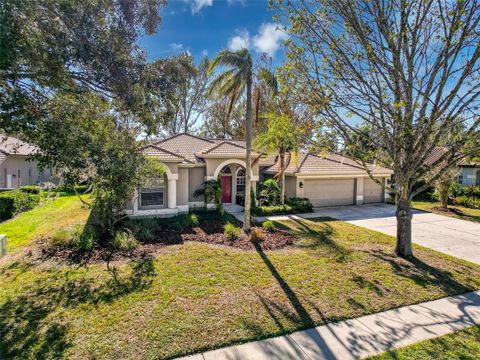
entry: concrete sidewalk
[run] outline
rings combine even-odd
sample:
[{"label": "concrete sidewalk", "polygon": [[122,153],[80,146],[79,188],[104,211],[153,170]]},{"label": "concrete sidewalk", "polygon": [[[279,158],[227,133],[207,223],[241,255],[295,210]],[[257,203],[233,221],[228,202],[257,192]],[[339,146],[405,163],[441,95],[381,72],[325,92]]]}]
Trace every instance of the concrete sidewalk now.
[{"label": "concrete sidewalk", "polygon": [[388,350],[451,333],[476,324],[480,324],[480,290],[461,295],[428,302],[387,311],[293,333],[285,336],[229,347],[187,357],[182,359],[197,360],[235,360],[252,359],[256,360],[265,359],[305,359],[314,360],[340,359],[345,360],[362,358],[378,354]]}]

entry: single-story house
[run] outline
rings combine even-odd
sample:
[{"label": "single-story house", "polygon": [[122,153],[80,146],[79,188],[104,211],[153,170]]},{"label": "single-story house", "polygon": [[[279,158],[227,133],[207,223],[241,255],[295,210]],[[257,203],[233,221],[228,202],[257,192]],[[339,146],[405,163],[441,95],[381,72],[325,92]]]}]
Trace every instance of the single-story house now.
[{"label": "single-story house", "polygon": [[[171,216],[188,211],[194,208],[215,208],[214,204],[205,203],[205,198],[194,198],[194,192],[207,180],[220,178],[222,189],[221,203],[230,204],[239,203],[244,195],[245,185],[245,165],[246,149],[244,140],[232,140],[203,138],[183,133],[140,148],[142,153],[156,159],[165,166],[165,175],[152,185],[140,187],[131,198],[126,211],[133,216],[153,215],[158,216]],[[296,159],[287,158],[288,164],[286,170],[286,197],[308,197],[315,206],[347,205],[381,202],[387,200],[384,188],[372,180],[364,169],[351,159],[335,154],[323,156],[302,152]],[[278,165],[278,157],[268,157],[254,151],[252,155],[253,161],[251,178],[253,190],[258,182],[277,173]],[[371,172],[382,184],[390,180],[393,170],[376,166],[370,165]]]},{"label": "single-story house", "polygon": [[[459,173],[457,179],[458,183],[463,186],[474,185],[480,185],[480,163],[478,162],[471,161],[467,159],[463,159],[458,163],[458,167]],[[431,153],[427,158],[425,162],[427,166],[432,164],[442,157],[445,153],[449,151],[448,147],[438,146],[433,149]]]},{"label": "single-story house", "polygon": [[38,162],[33,160],[29,160],[29,157],[39,150],[37,147],[22,141],[14,137],[0,135],[0,189],[14,189],[21,186],[38,184],[45,181],[51,181],[54,176],[51,170],[40,171],[38,167]]}]

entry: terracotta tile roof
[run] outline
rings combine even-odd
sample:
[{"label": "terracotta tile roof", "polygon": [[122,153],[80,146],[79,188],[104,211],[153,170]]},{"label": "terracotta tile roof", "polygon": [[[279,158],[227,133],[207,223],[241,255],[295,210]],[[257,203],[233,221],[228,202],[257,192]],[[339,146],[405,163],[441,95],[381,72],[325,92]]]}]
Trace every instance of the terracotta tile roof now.
[{"label": "terracotta tile roof", "polygon": [[155,145],[151,144],[140,149],[140,150],[143,154],[147,156],[151,156],[165,161],[170,161],[187,162],[187,160],[183,157],[161,148]]},{"label": "terracotta tile roof", "polygon": [[192,135],[183,133],[177,135],[155,143],[156,146],[161,148],[165,150],[183,157],[187,160],[194,163],[199,163],[203,162],[201,159],[197,158],[195,154],[215,144],[215,142]]},{"label": "terracotta tile roof", "polygon": [[438,160],[446,153],[450,150],[446,147],[440,146],[438,147],[434,147],[432,151],[427,157],[424,163],[426,164],[424,165],[430,166],[436,162]]},{"label": "terracotta tile roof", "polygon": [[[299,153],[297,156],[288,154],[286,154],[286,173],[293,174],[311,175],[316,174],[355,174],[365,174],[363,167],[350,158],[337,154],[331,153],[325,156],[321,156],[309,153]],[[372,164],[368,164],[368,168],[374,173],[392,173],[392,171],[386,168],[376,166]],[[278,172],[280,159],[277,159],[277,162],[265,170],[268,172]]]},{"label": "terracotta tile roof", "polygon": [[0,151],[8,155],[8,154],[23,155],[27,156],[28,155],[32,155],[38,151],[38,147],[29,144],[25,142],[14,137],[5,136],[0,134]]},{"label": "terracotta tile roof", "polygon": [[234,154],[245,155],[246,149],[245,147],[231,142],[229,141],[223,141],[217,143],[210,147],[199,152],[201,154]]}]

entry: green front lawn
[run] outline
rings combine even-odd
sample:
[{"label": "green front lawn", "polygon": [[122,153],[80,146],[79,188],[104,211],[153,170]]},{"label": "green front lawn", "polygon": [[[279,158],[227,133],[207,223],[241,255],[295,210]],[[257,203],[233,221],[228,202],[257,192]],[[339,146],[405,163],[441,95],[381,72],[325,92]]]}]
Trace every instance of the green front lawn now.
[{"label": "green front lawn", "polygon": [[313,220],[290,220],[277,225],[293,230],[298,236],[295,246],[276,251],[246,250],[193,242],[164,247],[152,257],[106,265],[102,263],[84,266],[61,264],[52,260],[42,261],[27,257],[0,266],[0,358],[32,359],[37,358],[155,359],[172,357],[233,344],[275,336],[322,324],[461,293],[480,288],[480,267],[415,245],[416,260],[406,261],[393,255],[394,238],[330,218]]},{"label": "green front lawn", "polygon": [[462,206],[454,205],[449,205],[449,209],[457,209],[462,213],[456,213],[439,211],[432,208],[442,205],[438,202],[430,201],[420,201],[414,200],[416,201],[412,201],[412,207],[416,209],[436,213],[440,215],[449,216],[465,220],[476,222],[480,222],[480,209],[475,209],[467,208]]},{"label": "green front lawn", "polygon": [[369,360],[459,360],[471,360],[480,359],[480,326],[475,326],[456,333],[425,341],[416,344],[385,353],[379,356],[369,358]]},{"label": "green front lawn", "polygon": [[50,200],[39,206],[27,212],[21,214],[0,224],[0,234],[7,234],[7,249],[8,253],[16,252],[21,247],[29,244],[35,239],[44,236],[50,235],[60,228],[70,225],[85,222],[89,214],[89,209],[83,205],[78,196],[65,193],[61,193],[61,196],[54,201]]}]

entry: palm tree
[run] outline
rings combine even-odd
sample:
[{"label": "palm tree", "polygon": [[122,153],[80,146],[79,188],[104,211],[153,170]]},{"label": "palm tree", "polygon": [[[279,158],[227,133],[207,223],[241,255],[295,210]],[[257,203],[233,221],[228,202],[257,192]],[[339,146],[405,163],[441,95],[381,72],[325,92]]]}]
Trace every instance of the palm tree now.
[{"label": "palm tree", "polygon": [[251,158],[252,136],[252,92],[253,70],[253,62],[250,53],[247,49],[242,49],[237,51],[223,50],[210,62],[209,71],[211,73],[218,67],[225,67],[228,69],[221,73],[212,81],[209,93],[211,94],[215,92],[221,96],[228,96],[231,100],[231,106],[246,90],[246,169],[245,202],[243,229],[247,231],[250,230],[251,188]]},{"label": "palm tree", "polygon": [[[251,176],[252,160],[251,156],[252,140],[252,86],[254,75],[252,58],[249,50],[244,48],[236,51],[231,51],[226,49],[220,52],[211,62],[209,68],[210,75],[218,66],[227,68],[213,80],[208,91],[208,95],[216,94],[222,97],[226,97],[230,99],[229,111],[227,113],[227,122],[233,104],[241,97],[244,92],[246,93],[246,132],[246,167],[245,202],[243,228],[245,231],[249,231],[251,226],[250,216],[251,212]],[[266,76],[267,69],[260,69],[258,74],[265,73],[262,77]]]},{"label": "palm tree", "polygon": [[211,179],[213,180],[208,180],[202,183],[202,187],[194,191],[193,195],[196,199],[201,196],[205,196],[206,202],[213,201],[219,213],[222,213],[222,209],[223,209],[221,201],[221,196],[222,192],[221,183],[220,179],[215,180]]}]

